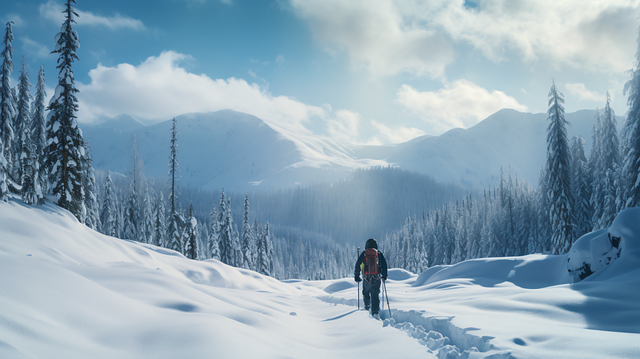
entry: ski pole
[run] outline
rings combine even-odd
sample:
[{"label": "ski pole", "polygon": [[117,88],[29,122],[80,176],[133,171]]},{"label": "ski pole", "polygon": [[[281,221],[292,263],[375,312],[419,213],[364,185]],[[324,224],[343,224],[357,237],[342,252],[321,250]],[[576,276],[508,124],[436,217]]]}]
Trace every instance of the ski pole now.
[{"label": "ski pole", "polygon": [[390,320],[392,317],[388,296],[388,295],[385,282],[383,279],[383,286],[385,294],[385,296],[387,301],[388,311],[389,309]]},{"label": "ski pole", "polygon": [[[357,302],[358,306],[358,311],[360,308],[360,282],[358,282],[358,298]],[[357,250],[357,259],[359,259],[360,253],[360,247],[358,247]]]}]

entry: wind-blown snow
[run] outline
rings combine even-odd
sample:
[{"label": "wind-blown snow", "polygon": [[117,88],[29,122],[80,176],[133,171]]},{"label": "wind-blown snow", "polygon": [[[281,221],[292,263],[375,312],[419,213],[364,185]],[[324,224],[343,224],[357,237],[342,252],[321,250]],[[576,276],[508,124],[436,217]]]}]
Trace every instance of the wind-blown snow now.
[{"label": "wind-blown snow", "polygon": [[531,255],[523,257],[477,259],[450,266],[433,267],[418,276],[400,269],[389,270],[388,293],[393,315],[390,319],[385,299],[381,322],[356,309],[357,286],[352,278],[329,281],[280,281],[249,271],[230,267],[214,260],[192,261],[170,250],[101,235],[77,222],[69,213],[49,204],[42,207],[28,207],[18,198],[0,204],[0,358],[250,358],[355,358],[364,356],[376,358],[509,358],[640,358],[640,209],[622,211],[608,232],[622,238],[620,258],[576,284],[567,269],[568,256]]}]

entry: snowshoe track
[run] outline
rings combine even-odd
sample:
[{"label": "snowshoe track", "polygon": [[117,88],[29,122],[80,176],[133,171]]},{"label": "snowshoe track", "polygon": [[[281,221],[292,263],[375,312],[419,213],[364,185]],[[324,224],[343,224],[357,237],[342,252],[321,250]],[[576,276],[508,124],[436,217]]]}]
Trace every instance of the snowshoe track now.
[{"label": "snowshoe track", "polygon": [[[502,359],[513,358],[510,352],[501,350],[489,342],[495,337],[474,335],[468,332],[478,328],[462,328],[455,326],[452,322],[453,317],[431,316],[425,316],[423,311],[410,310],[406,311],[392,309],[390,319],[388,309],[380,310],[380,317],[384,327],[389,326],[404,331],[422,345],[426,347],[428,351],[440,359],[458,359],[481,358]],[[316,299],[329,303],[357,306],[357,300],[328,296],[320,296]]]}]

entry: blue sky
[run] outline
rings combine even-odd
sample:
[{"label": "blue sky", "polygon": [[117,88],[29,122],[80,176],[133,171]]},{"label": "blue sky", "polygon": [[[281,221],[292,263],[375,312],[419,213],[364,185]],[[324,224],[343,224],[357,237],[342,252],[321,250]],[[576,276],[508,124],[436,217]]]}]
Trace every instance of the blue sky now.
[{"label": "blue sky", "polygon": [[[622,91],[634,59],[640,2],[623,0],[597,1],[498,0],[492,1],[433,0],[428,2],[405,0],[269,0],[255,1],[230,0],[78,1],[76,8],[80,13],[76,27],[82,43],[74,69],[80,90],[80,122],[91,122],[125,113],[151,123],[185,113],[211,111],[227,108],[254,114],[281,131],[328,138],[348,143],[399,143],[423,134],[438,135],[454,127],[468,128],[504,106],[527,112],[545,112],[552,78],[565,95],[567,112],[604,107],[604,93],[610,90],[617,115],[625,115],[627,103]],[[23,55],[33,84],[40,66],[44,64],[49,89],[56,85],[55,55],[48,54],[61,23],[63,1],[2,0],[2,22],[14,21],[14,85]]]}]

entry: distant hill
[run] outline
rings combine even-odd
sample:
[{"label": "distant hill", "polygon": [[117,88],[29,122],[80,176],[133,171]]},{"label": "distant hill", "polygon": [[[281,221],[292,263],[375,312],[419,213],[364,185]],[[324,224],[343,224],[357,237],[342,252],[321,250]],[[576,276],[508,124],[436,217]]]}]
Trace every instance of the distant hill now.
[{"label": "distant hill", "polygon": [[[479,188],[497,184],[501,166],[506,173],[509,167],[521,177],[536,187],[539,172],[545,161],[547,114],[534,114],[505,109],[495,113],[470,129],[453,129],[440,136],[423,136],[402,144],[381,146],[351,146],[334,143],[329,140],[279,133],[255,116],[228,110],[211,113],[197,113],[178,116],[180,184],[206,189],[225,189],[237,192],[260,189],[282,189],[294,186],[335,181],[349,176],[355,168],[373,165],[390,165],[432,176],[438,181],[459,183],[465,186]],[[97,125],[82,125],[85,140],[89,141],[93,152],[94,168],[127,174],[131,167],[131,142],[135,135],[138,150],[144,162],[146,176],[158,178],[167,178],[171,120],[148,127],[128,115],[122,115]],[[591,133],[596,111],[584,110],[567,114],[569,138],[580,134],[585,140],[587,154],[591,147]]]}]

